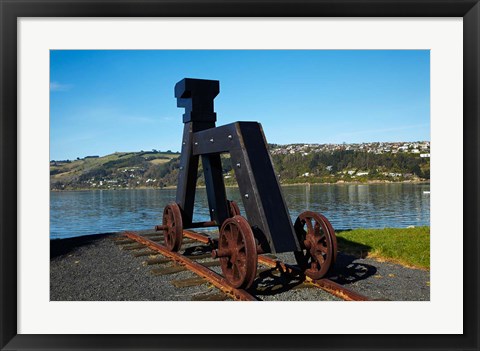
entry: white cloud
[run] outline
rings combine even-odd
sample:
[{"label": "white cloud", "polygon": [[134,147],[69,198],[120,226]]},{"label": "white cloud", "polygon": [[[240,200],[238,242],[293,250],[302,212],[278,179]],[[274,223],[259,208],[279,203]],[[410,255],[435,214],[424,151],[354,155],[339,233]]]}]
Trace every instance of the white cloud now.
[{"label": "white cloud", "polygon": [[70,90],[73,86],[70,84],[62,84],[58,82],[50,82],[50,90],[53,91],[66,91]]}]

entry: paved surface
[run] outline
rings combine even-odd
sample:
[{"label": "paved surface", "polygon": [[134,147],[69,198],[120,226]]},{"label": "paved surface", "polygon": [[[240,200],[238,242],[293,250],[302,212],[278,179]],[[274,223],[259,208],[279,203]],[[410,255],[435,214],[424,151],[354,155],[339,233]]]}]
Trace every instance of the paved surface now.
[{"label": "paved surface", "polygon": [[[171,282],[197,277],[192,273],[187,271],[166,275],[153,275],[152,269],[166,266],[146,266],[142,263],[149,257],[134,257],[133,253],[141,250],[130,251],[124,250],[112,240],[118,235],[96,235],[87,237],[51,241],[50,290],[50,300],[55,301],[80,300],[94,301],[123,300],[134,301],[151,300],[180,300],[187,301],[215,295],[219,290],[207,284],[178,288]],[[331,279],[355,291],[374,299],[385,300],[430,300],[429,271],[408,268],[395,264],[367,259],[359,259],[339,253],[336,268],[332,274]],[[299,280],[287,279],[275,271],[259,265],[260,278],[257,278],[251,290],[259,299],[267,301],[313,301],[337,300],[339,299],[319,289],[304,287]],[[277,255],[282,261],[294,264],[293,255],[288,253]],[[198,244],[188,244],[184,248],[201,250]],[[220,273],[220,267],[211,268]],[[211,258],[198,261],[211,261]]]}]

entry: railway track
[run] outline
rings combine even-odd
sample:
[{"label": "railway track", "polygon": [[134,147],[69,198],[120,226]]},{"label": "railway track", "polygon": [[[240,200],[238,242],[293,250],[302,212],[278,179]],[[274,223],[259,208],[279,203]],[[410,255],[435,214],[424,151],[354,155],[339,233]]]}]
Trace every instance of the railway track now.
[{"label": "railway track", "polygon": [[[148,257],[143,265],[160,268],[152,268],[152,274],[161,275],[171,274],[186,270],[194,273],[199,277],[172,281],[173,285],[180,288],[210,283],[221,292],[197,296],[197,300],[224,300],[229,298],[241,301],[256,301],[260,299],[255,289],[242,290],[231,287],[223,276],[211,269],[219,264],[218,260],[209,259],[211,255],[211,249],[215,244],[215,239],[203,234],[189,230],[183,230],[183,244],[188,246],[183,254],[169,251],[163,244],[163,236],[161,232],[155,232],[139,233],[130,231],[124,232],[122,236],[115,238],[117,244],[137,257]],[[296,267],[282,262],[272,255],[258,255],[258,262],[259,268],[257,277],[265,272],[271,273],[273,269],[276,274],[298,282],[293,288],[317,288],[345,301],[369,301],[369,298],[347,288],[329,279],[314,280],[306,276]],[[201,250],[191,250],[199,248]]]}]

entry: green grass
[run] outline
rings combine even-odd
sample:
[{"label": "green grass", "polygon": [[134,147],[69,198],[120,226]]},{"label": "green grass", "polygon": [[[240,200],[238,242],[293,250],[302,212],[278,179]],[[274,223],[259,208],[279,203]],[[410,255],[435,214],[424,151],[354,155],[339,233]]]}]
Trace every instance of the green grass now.
[{"label": "green grass", "polygon": [[339,250],[360,257],[372,257],[377,259],[399,263],[403,265],[419,268],[430,269],[430,227],[417,227],[414,228],[357,229],[337,232]]}]

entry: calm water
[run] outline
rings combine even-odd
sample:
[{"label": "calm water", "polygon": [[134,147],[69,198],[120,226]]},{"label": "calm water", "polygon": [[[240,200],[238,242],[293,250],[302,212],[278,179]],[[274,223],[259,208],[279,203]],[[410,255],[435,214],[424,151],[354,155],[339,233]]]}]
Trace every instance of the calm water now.
[{"label": "calm water", "polygon": [[[293,222],[299,213],[307,209],[323,213],[332,223],[335,229],[400,227],[430,225],[430,195],[424,192],[430,190],[430,184],[374,184],[370,185],[328,185],[294,186],[282,187]],[[175,190],[146,190],[87,191],[69,192],[51,192],[50,222],[51,226],[50,238],[69,237],[126,230],[152,229],[155,224],[161,224],[161,216],[164,206],[175,199]],[[209,220],[207,202],[205,189],[199,189],[196,196],[194,221]],[[237,188],[227,188],[227,197],[238,202],[243,215],[245,214],[239,193]]]}]

